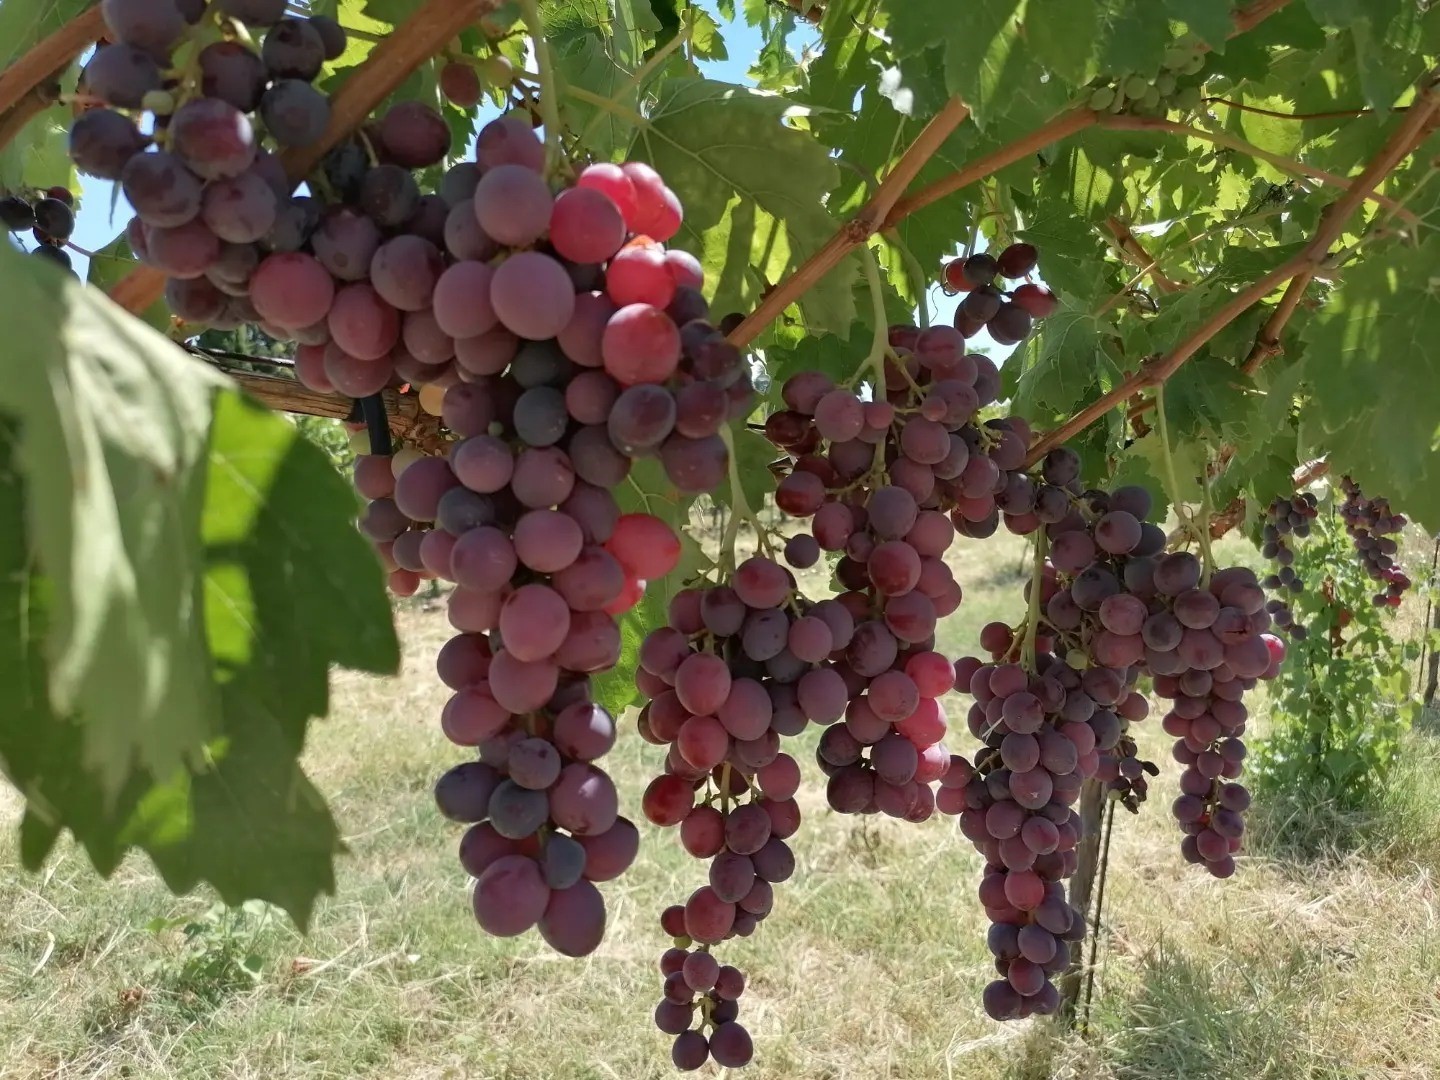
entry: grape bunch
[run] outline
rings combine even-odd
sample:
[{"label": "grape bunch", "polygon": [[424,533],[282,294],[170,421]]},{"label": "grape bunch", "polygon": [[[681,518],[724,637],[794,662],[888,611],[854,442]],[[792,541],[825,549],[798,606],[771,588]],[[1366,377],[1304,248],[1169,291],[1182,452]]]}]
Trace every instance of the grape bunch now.
[{"label": "grape bunch", "polygon": [[1292,498],[1277,498],[1267,507],[1265,523],[1262,528],[1261,555],[1277,564],[1278,570],[1263,580],[1262,587],[1275,594],[1265,605],[1274,625],[1296,640],[1303,640],[1308,634],[1307,628],[1295,622],[1289,604],[1278,594],[1283,591],[1297,594],[1304,591],[1304,583],[1293,568],[1294,550],[1289,546],[1288,537],[1304,538],[1310,534],[1312,520],[1318,515],[1318,502],[1314,495],[1307,492]]},{"label": "grape bunch", "polygon": [[[698,263],[637,245],[640,262],[619,251],[625,228],[615,204],[599,189],[577,187],[590,215],[579,231],[593,240],[595,222],[619,225],[587,253],[598,261],[589,267],[527,248],[509,253],[496,269],[481,260],[456,263],[443,273],[462,273],[443,316],[484,320],[463,377],[424,384],[419,394],[438,411],[446,454],[426,454],[414,448],[357,457],[354,482],[367,503],[359,528],[380,548],[394,592],[412,594],[425,576],[455,583],[446,603],[457,636],[439,654],[438,673],[453,693],[441,715],[443,734],[480,755],[443,775],[435,791],[443,815],[470,826],[461,844],[461,863],[477,879],[472,903],[483,929],[505,937],[535,927],[558,952],[579,956],[594,949],[605,926],[604,902],[594,885],[617,876],[634,856],[638,833],[619,813],[615,786],[596,763],[614,741],[614,721],[591,701],[590,676],[616,666],[622,645],[615,619],[679,563],[680,541],[668,524],[645,513],[623,513],[612,492],[640,456],[657,456],[683,492],[708,491],[728,472],[728,453],[720,427],[750,410],[751,389],[743,358],[706,319]],[[522,273],[521,290],[492,305],[481,287],[531,255],[543,262],[538,288]],[[632,174],[616,167],[600,176],[622,197]],[[636,298],[623,305],[588,287],[593,281]],[[529,126],[511,129],[519,147],[540,146]],[[497,324],[496,307],[531,321]],[[664,277],[664,308],[641,300],[661,292]],[[671,277],[676,265],[685,271],[683,285]],[[437,309],[448,286],[435,285]],[[547,285],[544,264],[560,277]]]},{"label": "grape bunch", "polygon": [[1012,633],[1002,655],[988,664],[973,656],[955,662],[955,686],[975,699],[968,713],[969,728],[983,744],[971,768],[958,757],[943,780],[937,803],[942,812],[959,815],[960,829],[987,861],[978,892],[991,924],[988,940],[1000,978],[986,986],[982,1005],[993,1019],[1004,1020],[1054,1012],[1060,999],[1051,977],[1069,966],[1069,944],[1084,938],[1084,917],[1067,902],[1061,882],[1075,871],[1081,823],[1073,808],[1084,780],[1097,772],[1101,746],[1113,746],[1120,727],[1112,709],[1123,690],[1122,678],[1105,668],[1079,669],[1035,644],[1034,662],[1025,659],[1021,644]]},{"label": "grape bunch", "polygon": [[67,270],[71,269],[71,260],[64,247],[73,233],[75,222],[73,206],[74,198],[68,187],[56,186],[43,191],[30,194],[16,192],[0,195],[0,224],[8,231],[14,233],[29,229],[36,246],[29,251],[31,255],[53,262]]},{"label": "grape bunch", "polygon": [[637,721],[644,740],[668,748],[663,772],[648,785],[641,803],[647,820],[661,827],[679,826],[681,843],[692,856],[709,861],[708,883],[662,914],[662,927],[677,941],[661,960],[665,996],[654,1014],[659,1029],[675,1037],[671,1056],[680,1069],[696,1069],[710,1057],[726,1067],[746,1064],[751,1056],[750,1036],[736,1022],[741,973],[718,965],[709,949],[732,936],[748,936],[772,909],[773,887],[792,876],[796,860],[786,841],[798,828],[801,816],[795,798],[802,777],[796,759],[781,750],[781,738],[797,735],[811,722],[833,725],[845,709],[848,688],[827,659],[847,646],[856,627],[847,609],[835,599],[812,603],[797,593],[791,572],[767,557],[755,556],[736,567],[727,584],[681,590],[671,601],[668,624],[651,632],[641,646],[635,682],[647,699]]},{"label": "grape bunch", "polygon": [[1193,112],[1201,104],[1206,52],[1201,41],[1193,35],[1187,34],[1166,49],[1160,70],[1100,75],[1089,84],[1090,92],[1086,102],[1090,109],[1115,113],[1129,112],[1141,115],[1160,115],[1173,110],[1185,113]]},{"label": "grape bunch", "polygon": [[1362,567],[1373,580],[1383,583],[1384,589],[1373,596],[1375,606],[1397,608],[1412,582],[1394,560],[1399,548],[1393,534],[1399,534],[1409,521],[1404,515],[1393,512],[1386,498],[1369,498],[1350,477],[1346,476],[1340,482],[1345,499],[1340,508],[1340,514],[1353,541]]},{"label": "grape bunch", "polygon": [[[343,54],[346,34],[332,18],[288,16],[282,0],[105,0],[102,6],[109,42],[98,48],[82,74],[87,93],[105,104],[79,115],[70,131],[70,154],[80,171],[117,182],[136,213],[126,232],[136,258],[167,273],[166,301],[183,320],[230,329],[244,322],[262,323],[279,337],[324,341],[325,319],[335,289],[327,273],[293,259],[304,223],[319,216],[319,203],[312,198],[290,199],[291,184],[275,151],[318,142],[329,120],[329,99],[312,85],[325,63]],[[257,50],[251,32],[265,32]],[[178,65],[176,56],[194,56]]]},{"label": "grape bunch", "polygon": [[1265,592],[1250,569],[1230,566],[1204,576],[1201,560],[1187,552],[1175,552],[1155,562],[1147,589],[1152,613],[1146,621],[1147,663],[1157,696],[1171,700],[1171,707],[1162,721],[1164,730],[1176,740],[1172,754],[1183,767],[1180,781],[1181,793],[1171,808],[1185,835],[1181,849],[1186,861],[1203,864],[1214,877],[1225,878],[1235,873],[1234,854],[1242,848],[1243,814],[1250,804],[1250,793],[1238,782],[1247,752],[1242,739],[1248,716],[1242,697],[1261,679],[1274,678],[1285,655],[1284,642],[1267,632],[1272,622],[1265,608]]},{"label": "grape bunch", "polygon": [[1122,487],[1110,492],[1084,488],[1080,481],[1081,461],[1073,451],[1062,447],[1050,452],[1040,464],[1034,483],[1036,517],[1044,524],[1054,582],[1043,580],[1041,597],[1046,629],[1056,637],[1056,651],[1104,689],[1104,694],[1091,694],[1105,706],[1098,735],[1099,759],[1096,774],[1116,799],[1133,812],[1148,795],[1148,776],[1158,775],[1157,765],[1141,758],[1128,726],[1148,716],[1147,699],[1134,688],[1145,660],[1146,642],[1141,633],[1148,612],[1143,598],[1134,594],[1165,545],[1165,532],[1148,519],[1152,499],[1142,487]]},{"label": "grape bunch", "polygon": [[1027,278],[1039,263],[1036,247],[1023,243],[1012,243],[995,256],[982,252],[949,262],[944,268],[943,281],[948,290],[967,294],[956,309],[953,327],[966,337],[972,337],[987,327],[991,337],[1000,345],[1017,345],[1028,337],[1035,320],[1051,315],[1059,303],[1047,288],[1027,281],[1008,293],[995,283],[997,277],[1013,280]]},{"label": "grape bunch", "polygon": [[[402,324],[371,285],[356,283],[366,298],[389,312],[382,339],[367,338],[369,351],[388,350],[376,361],[356,361],[336,343],[301,345],[295,361],[298,378],[313,389],[368,396],[398,378],[419,386],[419,401],[458,442],[450,447],[450,465],[419,463],[420,454],[403,451],[390,462],[356,461],[356,483],[368,505],[361,527],[380,548],[396,592],[408,596],[425,576],[449,577],[450,547],[469,527],[459,492],[426,509],[429,519],[391,498],[410,468],[479,497],[494,497],[516,477],[521,486],[547,485],[581,517],[613,513],[602,494],[625,480],[635,457],[655,456],[672,483],[685,494],[712,490],[725,477],[729,458],[720,427],[749,410],[753,394],[745,359],[708,320],[700,264],[683,251],[666,251],[637,229],[667,234],[678,226],[680,208],[657,174],[642,165],[595,165],[582,171],[576,185],[552,199],[542,176],[544,149],[528,122],[511,113],[481,131],[479,146],[486,168],[467,162],[453,168],[442,187],[456,203],[446,216],[452,263],[435,256],[434,274],[405,271],[419,308],[406,314]],[[505,185],[517,182],[544,205],[528,227],[548,236],[547,254],[533,247],[500,248],[478,229],[476,199],[499,221],[525,207]],[[376,248],[371,266],[381,263],[390,244],[408,240],[427,253],[434,245],[408,233]],[[448,181],[468,169],[469,196]],[[388,291],[394,281],[377,273],[371,283]],[[486,195],[485,177],[505,180]],[[512,463],[511,444],[525,449]],[[345,220],[367,222],[345,210]]]},{"label": "grape bunch", "polygon": [[958,609],[963,592],[943,558],[959,526],[969,535],[990,535],[999,525],[996,501],[1007,485],[1007,472],[1023,463],[1027,433],[1008,421],[974,425],[975,412],[999,391],[994,366],[984,357],[964,354],[964,337],[948,326],[921,331],[900,326],[891,329],[892,355],[885,368],[886,400],[866,401],[817,372],[798,373],[781,388],[787,408],[768,417],[766,433],[794,458],[775,501],[785,513],[810,521],[802,565],[812,565],[822,550],[841,553],[835,568],[842,603],[856,620],[855,634],[835,667],[848,689],[845,725],[826,732],[817,749],[817,761],[830,778],[827,793],[832,807],[844,813],[886,812],[920,822],[934,813],[933,783],[945,776],[951,756],[941,743],[946,728],[938,700],[954,681],[948,660],[933,650],[935,623]]},{"label": "grape bunch", "polygon": [[479,759],[458,764],[440,777],[435,786],[435,802],[445,818],[470,825],[460,842],[459,855],[463,868],[476,879],[471,902],[479,926],[494,936],[516,936],[535,926],[549,946],[568,957],[587,955],[600,944],[606,923],[605,903],[595,884],[615,879],[631,865],[638,851],[639,835],[634,823],[619,814],[616,788],[606,773],[593,763],[611,749],[617,736],[613,717],[589,699],[588,681],[582,676],[559,683],[543,704],[519,719],[508,716],[488,689],[513,677],[501,671],[509,652],[493,652],[483,634],[461,634],[442,647],[437,664],[442,678],[455,692],[441,719],[447,735],[463,745],[479,745]]}]

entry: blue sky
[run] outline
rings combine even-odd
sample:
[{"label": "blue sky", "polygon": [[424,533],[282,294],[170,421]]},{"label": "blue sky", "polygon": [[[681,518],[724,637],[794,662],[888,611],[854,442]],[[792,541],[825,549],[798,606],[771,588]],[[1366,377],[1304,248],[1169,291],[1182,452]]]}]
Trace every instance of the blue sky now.
[{"label": "blue sky", "polygon": [[[84,209],[78,216],[73,242],[89,251],[108,245],[131,217],[130,207],[122,196],[115,200],[113,213],[110,209],[115,193],[111,183],[81,176]],[[708,77],[741,84],[748,84],[747,72],[757,57],[763,43],[759,29],[745,25],[742,17],[732,23],[722,23],[729,57],[724,61],[706,62],[702,65]],[[946,296],[937,284],[931,287],[928,298],[932,323],[951,322],[959,298]],[[817,35],[808,25],[802,23],[790,40],[796,52],[817,41]],[[992,344],[986,335],[977,341],[997,359],[1010,351]],[[76,270],[83,276],[89,260],[77,252],[72,254]],[[713,0],[700,0],[700,4],[719,19]],[[935,267],[937,282],[940,268]]]}]

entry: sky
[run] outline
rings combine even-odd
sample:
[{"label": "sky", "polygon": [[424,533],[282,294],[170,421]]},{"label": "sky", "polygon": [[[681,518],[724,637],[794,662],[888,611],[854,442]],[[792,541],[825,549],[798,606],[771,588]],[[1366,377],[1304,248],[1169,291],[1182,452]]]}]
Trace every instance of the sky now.
[{"label": "sky", "polygon": [[[87,250],[96,250],[110,243],[131,217],[131,210],[123,195],[118,195],[112,183],[81,176],[83,210],[78,214],[73,243]],[[699,5],[716,17],[723,27],[729,58],[723,61],[705,61],[700,64],[707,77],[739,84],[748,84],[747,72],[757,57],[763,42],[759,29],[745,24],[742,17],[729,24],[720,19],[714,0],[699,0]],[[927,298],[932,323],[950,323],[961,296],[945,296],[938,283],[940,268],[935,267],[936,284],[931,287]],[[797,53],[819,40],[815,30],[801,21],[791,38],[791,46]],[[995,344],[983,333],[975,342],[998,361],[1011,351]],[[83,279],[89,260],[78,252],[71,252],[75,268]],[[488,107],[481,110],[481,123],[495,114]]]}]

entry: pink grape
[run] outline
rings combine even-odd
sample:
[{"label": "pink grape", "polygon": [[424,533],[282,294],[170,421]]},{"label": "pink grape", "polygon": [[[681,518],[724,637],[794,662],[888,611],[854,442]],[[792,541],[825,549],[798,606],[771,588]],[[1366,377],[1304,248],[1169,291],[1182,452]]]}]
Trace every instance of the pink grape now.
[{"label": "pink grape", "polygon": [[505,327],[520,337],[536,341],[555,337],[571,319],[575,305],[575,290],[567,271],[554,258],[535,251],[522,251],[509,256],[496,270],[491,281],[490,298],[496,316]]}]

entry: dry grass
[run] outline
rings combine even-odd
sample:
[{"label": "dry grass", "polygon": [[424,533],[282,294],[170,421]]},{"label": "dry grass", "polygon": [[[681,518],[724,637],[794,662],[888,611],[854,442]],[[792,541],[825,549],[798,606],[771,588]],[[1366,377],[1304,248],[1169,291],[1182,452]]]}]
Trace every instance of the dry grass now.
[{"label": "dry grass", "polygon": [[[1257,813],[1254,850],[1235,879],[1215,883],[1181,862],[1165,806],[1173,792],[1173,773],[1160,781],[1154,805],[1118,821],[1089,1035],[1058,1038],[1047,1024],[994,1025],[978,1010],[979,989],[990,976],[983,917],[973,896],[980,864],[949,819],[917,827],[833,816],[815,785],[801,793],[807,819],[796,841],[800,872],[777,892],[776,911],[755,936],[723,947],[752,979],[742,1009],[759,1047],[754,1080],[928,1080],[932,1078],[1425,1078],[1440,1075],[1440,933],[1434,891],[1440,853],[1440,753],[1418,735],[1411,765],[1401,769],[1385,803],[1362,821]],[[666,1042],[648,1019],[657,995],[658,909],[689,892],[700,875],[672,837],[647,828],[642,859],[628,876],[606,888],[613,921],[603,948],[582,962],[556,958],[533,935],[502,942],[480,935],[467,912],[466,883],[452,855],[457,831],[435,818],[428,791],[433,777],[456,758],[433,723],[442,697],[428,664],[446,633],[443,613],[416,603],[402,611],[407,675],[395,680],[339,676],[334,717],[315,727],[308,765],[336,808],[351,847],[335,898],[322,906],[306,938],[266,912],[212,913],[206,896],[168,897],[143,860],[134,860],[103,882],[67,847],[39,877],[19,871],[12,829],[0,842],[0,1077],[405,1078],[625,1080],[671,1076]],[[1016,613],[1020,544],[1000,538],[966,547],[954,558],[967,603],[946,628],[946,644],[961,649],[985,620]],[[628,737],[611,762],[632,803],[659,754]],[[1337,837],[1323,857],[1299,861],[1287,839],[1300,831]],[[174,918],[201,920],[197,936],[149,924]],[[1170,762],[1158,730],[1147,724],[1153,756]]]}]

